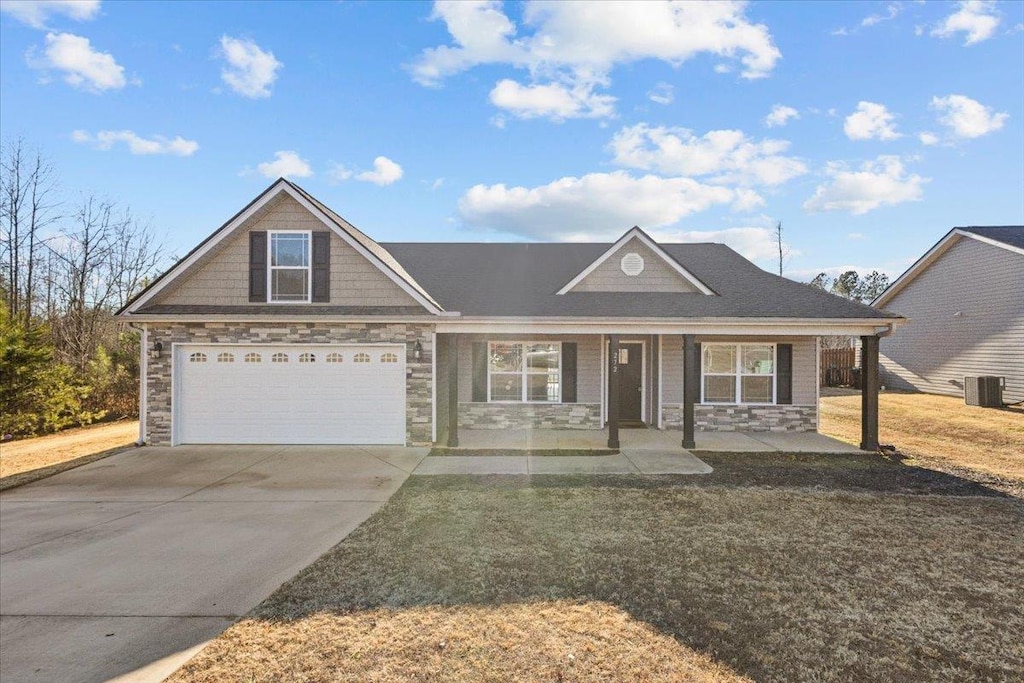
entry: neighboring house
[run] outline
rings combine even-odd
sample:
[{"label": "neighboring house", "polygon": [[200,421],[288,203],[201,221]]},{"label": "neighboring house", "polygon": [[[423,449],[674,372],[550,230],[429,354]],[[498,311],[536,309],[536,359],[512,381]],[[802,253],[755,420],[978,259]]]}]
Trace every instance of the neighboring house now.
[{"label": "neighboring house", "polygon": [[[871,344],[901,319],[768,273],[721,244],[659,244],[635,227],[614,244],[377,243],[293,183],[282,178],[134,298],[118,316],[142,330],[141,439],[156,445],[195,443],[455,444],[459,429],[554,428],[607,430],[614,446],[620,423],[683,431],[683,442],[692,446],[694,430],[816,430],[818,415],[818,336],[861,335]],[[871,416],[878,397],[866,391],[865,443],[870,447],[878,438]]]},{"label": "neighboring house", "polygon": [[872,303],[875,308],[897,311],[909,320],[898,332],[880,341],[882,383],[891,388],[963,396],[964,376],[991,375],[1006,377],[1004,403],[1024,401],[1024,226],[958,227],[948,233]]}]

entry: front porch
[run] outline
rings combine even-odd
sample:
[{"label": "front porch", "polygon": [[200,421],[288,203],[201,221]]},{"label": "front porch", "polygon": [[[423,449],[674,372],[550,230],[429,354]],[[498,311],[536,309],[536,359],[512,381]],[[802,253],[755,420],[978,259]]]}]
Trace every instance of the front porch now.
[{"label": "front porch", "polygon": [[[786,330],[787,334],[555,334],[545,331],[520,334],[437,333],[435,349],[435,442],[438,446],[476,450],[599,450],[606,449],[677,450],[836,452],[850,451],[850,447],[817,434],[819,337]],[[863,336],[862,450],[877,450],[878,336]]]}]

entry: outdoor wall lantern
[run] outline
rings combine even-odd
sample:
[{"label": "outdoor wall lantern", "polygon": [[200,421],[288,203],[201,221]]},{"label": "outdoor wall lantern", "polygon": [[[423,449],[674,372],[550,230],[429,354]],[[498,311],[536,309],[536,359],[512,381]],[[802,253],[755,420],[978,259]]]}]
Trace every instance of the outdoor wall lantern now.
[{"label": "outdoor wall lantern", "polygon": [[150,357],[154,359],[160,359],[163,347],[162,343],[160,341],[156,341],[153,345],[150,353]]},{"label": "outdoor wall lantern", "polygon": [[422,345],[420,341],[416,341],[413,346],[413,358],[415,362],[420,362],[422,355]]}]

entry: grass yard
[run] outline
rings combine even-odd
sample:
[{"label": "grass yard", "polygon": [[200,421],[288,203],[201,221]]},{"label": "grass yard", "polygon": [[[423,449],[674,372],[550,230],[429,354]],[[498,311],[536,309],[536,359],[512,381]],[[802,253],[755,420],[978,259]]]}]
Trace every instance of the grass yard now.
[{"label": "grass yard", "polygon": [[[1024,497],[1024,406],[997,409],[966,406],[961,398],[923,394],[885,392],[880,395],[880,442],[895,445],[915,463],[961,474],[964,469],[983,475],[981,479]],[[860,396],[822,396],[820,432],[856,445],[860,438]]]},{"label": "grass yard", "polygon": [[[137,441],[139,433],[139,422],[133,419],[68,430],[55,434],[0,444],[0,480],[35,471],[53,474],[69,465],[83,464],[89,458],[109,454],[117,449],[129,446]],[[13,479],[3,483],[11,483]]]},{"label": "grass yard", "polygon": [[706,683],[742,681],[1012,681],[1024,677],[1024,605],[1024,503],[973,482],[870,455],[814,456],[718,454],[706,457],[716,472],[701,477],[412,477],[378,514],[280,589],[173,675],[173,683],[224,681],[688,681]]}]

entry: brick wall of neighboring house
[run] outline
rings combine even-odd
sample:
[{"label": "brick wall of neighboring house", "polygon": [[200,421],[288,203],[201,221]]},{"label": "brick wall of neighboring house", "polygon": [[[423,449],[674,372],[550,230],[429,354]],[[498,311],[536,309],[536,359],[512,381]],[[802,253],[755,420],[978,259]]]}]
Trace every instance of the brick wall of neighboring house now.
[{"label": "brick wall of neighboring house", "polygon": [[420,324],[386,324],[382,323],[348,324],[314,323],[304,324],[181,323],[177,324],[152,324],[148,326],[149,343],[161,342],[165,351],[159,359],[148,359],[146,441],[150,445],[164,446],[171,444],[172,428],[172,343],[214,344],[219,343],[290,344],[345,343],[403,343],[410,349],[418,340],[422,347],[421,361],[413,363],[411,353],[407,354],[406,379],[406,438],[409,445],[430,443],[432,439],[432,367],[433,357],[432,340],[433,326]]},{"label": "brick wall of neighboring house", "polygon": [[[694,408],[695,426],[696,431],[739,431],[737,430],[782,432],[789,431],[817,431],[817,408],[812,405],[696,405]],[[663,425],[665,429],[679,430],[683,428],[683,404],[665,404],[663,408]]]}]

